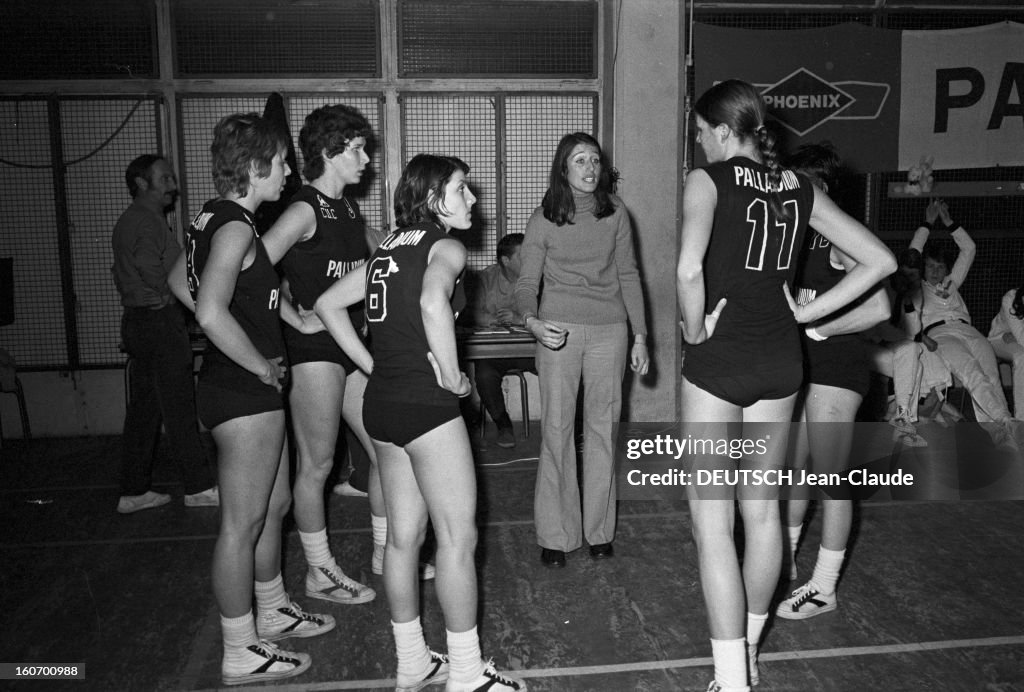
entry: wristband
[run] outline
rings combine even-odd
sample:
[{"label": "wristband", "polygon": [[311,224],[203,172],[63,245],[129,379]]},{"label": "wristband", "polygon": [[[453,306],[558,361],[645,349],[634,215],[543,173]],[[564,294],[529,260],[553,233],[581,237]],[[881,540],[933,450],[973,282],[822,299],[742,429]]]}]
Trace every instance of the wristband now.
[{"label": "wristband", "polygon": [[646,345],[646,335],[642,334],[636,334],[634,337],[634,345]]},{"label": "wristband", "polygon": [[924,227],[925,228],[929,231],[933,231],[934,229],[934,225],[933,223],[926,220],[920,223],[920,227]]},{"label": "wristband", "polygon": [[828,337],[820,334],[815,327],[809,326],[804,329],[806,335],[812,340],[820,342],[826,340]]},{"label": "wristband", "polygon": [[912,313],[915,311],[915,307],[913,303],[905,303],[903,307],[905,313]]}]

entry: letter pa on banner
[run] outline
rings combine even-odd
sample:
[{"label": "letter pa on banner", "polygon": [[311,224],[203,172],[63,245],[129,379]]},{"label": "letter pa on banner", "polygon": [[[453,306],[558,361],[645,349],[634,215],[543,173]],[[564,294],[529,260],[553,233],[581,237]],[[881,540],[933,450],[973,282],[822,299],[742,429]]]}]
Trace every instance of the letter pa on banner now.
[{"label": "letter pa on banner", "polygon": [[900,32],[847,23],[824,29],[764,31],[726,28],[697,23],[694,28],[695,92],[697,97],[716,82],[736,77],[760,87],[785,150],[807,143],[831,140],[851,169],[862,171],[896,171],[900,112]]},{"label": "letter pa on banner", "polygon": [[924,156],[934,156],[933,168],[941,169],[1024,165],[1024,24],[1005,22],[988,26],[955,30],[903,32],[901,81],[902,85],[899,151],[900,170],[913,166]]}]

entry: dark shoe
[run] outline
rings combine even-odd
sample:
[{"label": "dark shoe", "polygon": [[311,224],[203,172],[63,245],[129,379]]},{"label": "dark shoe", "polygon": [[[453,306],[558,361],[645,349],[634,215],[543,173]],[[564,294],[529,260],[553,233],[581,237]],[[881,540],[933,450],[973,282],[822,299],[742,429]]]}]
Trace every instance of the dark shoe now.
[{"label": "dark shoe", "polygon": [[614,554],[613,543],[604,543],[600,544],[591,545],[589,549],[591,557],[595,559],[607,559],[613,557]]},{"label": "dark shoe", "polygon": [[498,446],[507,449],[514,448],[516,444],[513,430],[510,426],[509,428],[499,428],[496,442]]},{"label": "dark shoe", "polygon": [[565,551],[542,548],[541,557],[541,561],[545,566],[553,568],[563,568],[566,564]]}]

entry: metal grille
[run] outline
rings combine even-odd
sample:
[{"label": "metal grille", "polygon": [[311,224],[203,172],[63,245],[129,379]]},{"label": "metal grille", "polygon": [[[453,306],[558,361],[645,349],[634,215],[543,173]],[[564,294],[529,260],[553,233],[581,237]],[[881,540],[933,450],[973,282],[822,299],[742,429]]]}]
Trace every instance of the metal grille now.
[{"label": "metal grille", "polygon": [[785,30],[819,28],[844,23],[858,23],[870,26],[873,22],[873,16],[870,11],[858,12],[806,12],[795,10],[778,10],[776,11],[750,12],[727,12],[697,11],[694,16],[697,22],[725,27],[764,30]]},{"label": "metal grille", "polygon": [[430,0],[400,0],[398,7],[399,43],[399,76],[457,75],[461,77],[508,75],[552,76],[588,78],[596,74],[597,28],[597,3],[592,0],[549,2],[527,1],[483,2],[479,0],[449,0],[443,3]]},{"label": "metal grille", "polygon": [[934,11],[930,12],[914,11],[896,11],[890,10],[884,14],[884,26],[889,29],[910,30],[936,30],[982,26],[1003,21],[1024,22],[1024,10],[1017,12],[1003,11],[999,12],[971,11]]},{"label": "metal grille", "polygon": [[4,227],[0,237],[0,256],[13,257],[15,319],[13,324],[0,328],[0,345],[13,356],[21,368],[62,365],[67,363],[67,357],[62,298],[62,284],[50,148],[47,102],[39,100],[2,100],[0,104],[0,220]]},{"label": "metal grille", "polygon": [[66,189],[77,321],[79,361],[82,365],[93,366],[124,362],[120,350],[120,299],[111,277],[112,256],[111,233],[116,221],[131,201],[123,175],[128,163],[143,153],[161,153],[157,104],[153,100],[136,101],[106,99],[102,100],[74,100],[61,102],[61,122],[66,174]]},{"label": "metal grille", "polygon": [[508,233],[524,233],[529,216],[540,205],[547,188],[550,169],[557,144],[563,135],[580,130],[596,137],[596,95],[565,95],[544,94],[527,96],[511,96],[507,98],[505,161],[507,199],[506,212]]},{"label": "metal grille", "polygon": [[155,42],[155,2],[143,0],[6,0],[3,4],[3,15],[0,33],[0,79],[25,79],[110,78],[149,77],[156,75]]},{"label": "metal grille", "polygon": [[467,180],[478,201],[474,207],[474,224],[471,230],[453,234],[465,243],[469,251],[468,266],[477,269],[483,268],[494,262],[497,238],[497,170],[496,155],[497,143],[495,101],[493,97],[482,95],[406,94],[401,95],[403,138],[403,163],[419,153],[430,153],[456,156],[466,162],[471,170]]},{"label": "metal grille", "polygon": [[344,104],[358,109],[374,129],[374,141],[368,142],[367,151],[371,158],[358,189],[346,190],[346,195],[355,198],[368,228],[380,231],[390,231],[384,200],[384,183],[387,177],[384,168],[383,146],[381,146],[383,127],[383,111],[380,97],[375,95],[319,94],[306,96],[286,96],[289,116],[289,126],[294,142],[300,173],[304,162],[298,143],[298,137],[306,115],[319,106],[334,104]]},{"label": "metal grille", "polygon": [[286,4],[276,0],[177,0],[173,4],[175,36],[177,48],[177,75],[238,75],[329,74],[333,77],[350,76],[374,77],[379,75],[379,51],[378,4],[372,0],[335,0],[324,2]]},{"label": "metal grille", "polygon": [[199,212],[206,201],[218,197],[212,178],[210,150],[214,128],[221,118],[236,112],[254,112],[262,114],[267,97],[249,96],[220,97],[188,97],[181,99],[179,112],[182,153],[181,164],[182,207],[185,225]]}]

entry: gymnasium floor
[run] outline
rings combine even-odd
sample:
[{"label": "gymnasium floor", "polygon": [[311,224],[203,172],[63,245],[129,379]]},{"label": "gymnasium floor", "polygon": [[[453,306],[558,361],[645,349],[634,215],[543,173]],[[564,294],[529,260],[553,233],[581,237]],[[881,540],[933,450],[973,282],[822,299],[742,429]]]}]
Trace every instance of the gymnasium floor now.
[{"label": "gymnasium floor", "polygon": [[[176,496],[170,505],[128,516],[116,514],[119,440],[117,436],[8,442],[0,451],[4,490],[0,491],[0,605],[4,634],[0,639],[0,662],[85,663],[85,681],[0,682],[0,688],[19,690],[203,690],[219,688],[219,623],[209,585],[209,563],[217,526],[216,509],[185,509],[167,463],[158,467],[159,488]],[[1024,690],[1024,501],[915,502],[867,502],[859,507],[850,557],[839,585],[839,610],[807,621],[772,620],[763,645],[760,691],[793,690]],[[481,630],[484,651],[501,669],[517,671],[534,691],[704,690],[712,675],[707,629],[686,508],[682,501],[621,502],[615,559],[596,562],[583,550],[572,553],[564,571],[542,567],[532,528],[532,494],[539,432],[510,451],[495,447],[490,425],[485,450],[479,450]],[[357,606],[336,606],[304,598],[301,547],[293,528],[287,537],[285,579],[290,593],[309,610],[334,614],[339,628],[323,637],[284,642],[314,657],[311,670],[285,684],[253,687],[292,690],[393,690],[394,651],[380,579],[369,574],[371,547],[367,500],[330,496],[329,527],[336,556],[349,574],[379,589],[375,602]],[[432,583],[423,586],[424,624],[428,642],[443,650],[443,625]],[[813,520],[798,560],[802,576],[812,570],[819,522]]]}]

